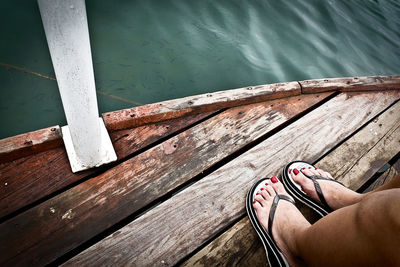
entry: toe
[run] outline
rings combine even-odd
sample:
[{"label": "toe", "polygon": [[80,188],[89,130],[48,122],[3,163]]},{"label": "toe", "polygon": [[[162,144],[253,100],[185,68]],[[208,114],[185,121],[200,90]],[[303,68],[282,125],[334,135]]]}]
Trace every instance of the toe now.
[{"label": "toe", "polygon": [[308,173],[310,173],[312,175],[320,175],[320,174],[319,170],[315,168],[310,168],[312,169],[307,169],[307,170],[306,174],[309,175]]},{"label": "toe", "polygon": [[292,179],[297,183],[301,185],[307,182],[307,179],[302,172],[301,172],[296,169],[294,169],[291,174]]},{"label": "toe", "polygon": [[276,194],[275,190],[273,188],[269,183],[266,187],[266,190],[270,196],[270,197],[274,197]]},{"label": "toe", "polygon": [[320,169],[316,169],[316,171],[318,174],[319,175],[326,178],[333,178],[331,174],[325,171]]},{"label": "toe", "polygon": [[286,190],[284,188],[283,184],[281,182],[277,181],[277,182],[272,184],[273,189],[274,189],[277,194],[287,194]]},{"label": "toe", "polygon": [[329,173],[325,171],[324,172],[326,176],[327,177],[333,179],[332,175]]},{"label": "toe", "polygon": [[258,201],[254,200],[253,202],[253,206],[257,213],[258,212],[260,211],[262,207],[260,203]]},{"label": "toe", "polygon": [[309,169],[305,169],[301,171],[303,172],[302,173],[308,176],[318,175],[320,175],[316,173],[315,170]]},{"label": "toe", "polygon": [[255,196],[254,200],[258,203],[263,207],[267,206],[267,202],[266,201],[261,194],[259,194]]},{"label": "toe", "polygon": [[268,201],[269,200],[271,196],[267,189],[267,186],[264,186],[260,192],[260,193],[264,199]]}]

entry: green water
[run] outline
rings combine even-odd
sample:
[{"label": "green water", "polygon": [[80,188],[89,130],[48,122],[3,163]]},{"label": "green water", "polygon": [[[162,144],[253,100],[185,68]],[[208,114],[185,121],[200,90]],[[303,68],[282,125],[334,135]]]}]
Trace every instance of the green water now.
[{"label": "green water", "polygon": [[[132,1],[86,0],[98,99],[100,112],[106,112],[148,103],[203,93],[260,84],[329,77],[400,74],[400,5],[398,1],[302,1],[298,0],[284,1],[249,0],[213,1],[154,0]],[[55,77],[37,4],[35,0],[7,0],[0,3],[0,138],[59,124],[66,125],[56,81],[44,77],[39,77],[31,72],[50,77]]]}]

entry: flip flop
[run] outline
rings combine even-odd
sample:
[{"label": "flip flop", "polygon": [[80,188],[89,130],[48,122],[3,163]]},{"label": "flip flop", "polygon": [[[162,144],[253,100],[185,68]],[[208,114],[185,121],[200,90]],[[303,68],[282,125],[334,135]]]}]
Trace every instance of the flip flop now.
[{"label": "flip flop", "polygon": [[256,231],[262,242],[266,253],[269,264],[269,266],[289,266],[287,259],[285,257],[277,245],[272,235],[272,227],[276,209],[280,200],[284,200],[288,201],[293,204],[295,204],[293,200],[287,196],[278,194],[274,197],[272,206],[270,212],[269,216],[268,231],[261,225],[257,218],[257,214],[253,206],[253,202],[255,198],[257,192],[259,192],[262,187],[265,187],[265,183],[271,180],[268,178],[264,178],[255,183],[249,191],[246,197],[246,208],[248,216],[253,227]]},{"label": "flip flop", "polygon": [[[338,183],[344,185],[340,182],[330,178],[326,178],[318,175],[308,176],[302,172],[302,168],[316,168],[308,162],[302,161],[293,161],[285,166],[283,170],[282,181],[283,184],[288,193],[312,209],[318,213],[322,217],[328,214],[333,211],[327,203],[323,194],[320,186],[317,180],[327,180]],[[313,181],[317,194],[321,202],[315,200],[304,192],[301,188],[301,186],[294,181],[290,175],[289,170],[293,170],[295,168],[303,173],[305,176]]]}]

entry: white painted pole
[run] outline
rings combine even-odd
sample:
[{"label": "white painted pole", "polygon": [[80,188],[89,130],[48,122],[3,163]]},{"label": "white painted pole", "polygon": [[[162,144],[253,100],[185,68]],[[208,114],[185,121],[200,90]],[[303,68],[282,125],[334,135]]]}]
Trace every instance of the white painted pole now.
[{"label": "white painted pole", "polygon": [[[63,128],[63,136],[72,168],[74,172],[103,164],[116,159],[115,152],[111,145],[112,151],[105,152],[104,143],[111,144],[108,134],[101,133],[105,130],[103,121],[99,117],[93,69],[85,4],[85,0],[38,0],[39,7],[54,68],[68,126]],[[113,159],[104,159],[108,156]]]}]

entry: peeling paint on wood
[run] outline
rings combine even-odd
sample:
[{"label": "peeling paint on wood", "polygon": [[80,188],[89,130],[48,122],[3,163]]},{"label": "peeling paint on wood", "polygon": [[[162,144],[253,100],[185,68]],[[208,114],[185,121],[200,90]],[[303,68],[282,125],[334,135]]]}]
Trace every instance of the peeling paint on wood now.
[{"label": "peeling paint on wood", "polygon": [[[0,182],[7,185],[7,187],[0,186],[0,217],[5,216],[50,194],[86,177],[95,173],[98,169],[93,169],[74,174],[71,171],[67,155],[63,147],[58,147],[33,155],[18,159],[14,161],[0,164]],[[115,150],[117,154],[118,160],[122,160],[129,155],[145,147],[210,115],[210,112],[197,115],[184,117],[176,119],[126,130],[112,132],[110,136]]]},{"label": "peeling paint on wood", "polygon": [[[284,163],[299,158],[310,161],[314,161],[332,148],[339,142],[349,135],[398,98],[391,93],[356,94],[342,94],[329,101],[325,104],[309,113],[261,143],[194,184],[154,208],[119,230],[119,235],[111,235],[92,246],[67,262],[66,266],[79,264],[88,265],[104,264],[127,265],[139,262],[143,265],[160,265],[161,260],[170,266],[176,263],[230,224],[244,214],[244,201],[246,193],[253,183],[262,177],[279,173]],[[254,165],[256,169],[250,168],[249,163]],[[342,115],[340,120],[337,115]]]},{"label": "peeling paint on wood", "polygon": [[63,144],[59,125],[27,133],[3,139],[0,139],[0,163],[11,161],[25,156],[37,153],[57,147]]},{"label": "peeling paint on wood", "polygon": [[344,92],[353,91],[368,91],[372,90],[376,91],[383,90],[400,90],[400,76],[366,76],[364,77],[333,78],[317,79],[312,80],[298,81],[301,85],[302,89],[302,93],[316,93],[334,91],[340,91]]},{"label": "peeling paint on wood", "polygon": [[[55,197],[0,225],[0,260],[0,264],[46,264],[106,229],[117,222],[191,179],[222,159],[230,155],[234,152],[302,112],[331,94],[325,94],[318,97],[314,95],[301,96],[299,102],[297,97],[233,108],[223,112],[214,117],[195,126],[166,141],[170,143],[166,149],[165,142],[126,161],[98,176],[88,180]],[[74,217],[67,221],[57,216],[53,216],[47,212],[52,207],[57,211],[70,209],[74,211]],[[168,235],[164,235],[160,243],[168,242]],[[162,260],[169,264],[169,259],[158,258],[158,264]],[[219,205],[218,209],[223,210],[227,208],[223,205]],[[194,217],[194,224],[201,223]],[[19,224],[18,231],[13,227]],[[20,256],[14,257],[18,250]],[[7,240],[7,244],[1,242]]]},{"label": "peeling paint on wood", "polygon": [[[246,217],[227,230],[220,236],[186,261],[181,265],[186,267],[193,266],[238,266],[244,263],[248,266],[268,266],[264,248],[257,235],[253,229],[247,217]],[[387,147],[393,145],[387,142],[384,142],[383,137],[390,133],[393,126],[390,122],[400,121],[400,103],[396,103],[394,107],[390,109],[366,126],[361,131],[328,155],[317,167],[336,173],[338,169],[355,164],[354,162],[366,155],[368,151],[374,147],[378,142],[383,142],[385,146],[385,151],[393,149]],[[400,160],[399,160],[384,173],[370,186],[364,192],[369,192],[388,181],[394,178],[400,171]],[[386,155],[383,153],[374,155],[377,156],[374,160],[381,158],[388,159],[393,154]],[[366,170],[359,169],[360,173],[353,178],[357,180],[365,174]],[[309,210],[300,204],[303,215]],[[350,144],[355,150],[349,151]],[[324,165],[327,163],[333,161],[332,164]],[[400,151],[399,145],[396,151]],[[370,145],[365,146],[366,142]]]},{"label": "peeling paint on wood", "polygon": [[281,83],[255,86],[198,95],[166,101],[107,113],[103,114],[103,118],[106,124],[107,129],[112,130],[123,129],[170,119],[179,117],[190,114],[197,114],[203,112],[208,112],[231,107],[254,103],[297,95],[301,94],[300,85],[296,82],[289,82],[285,83]]}]

